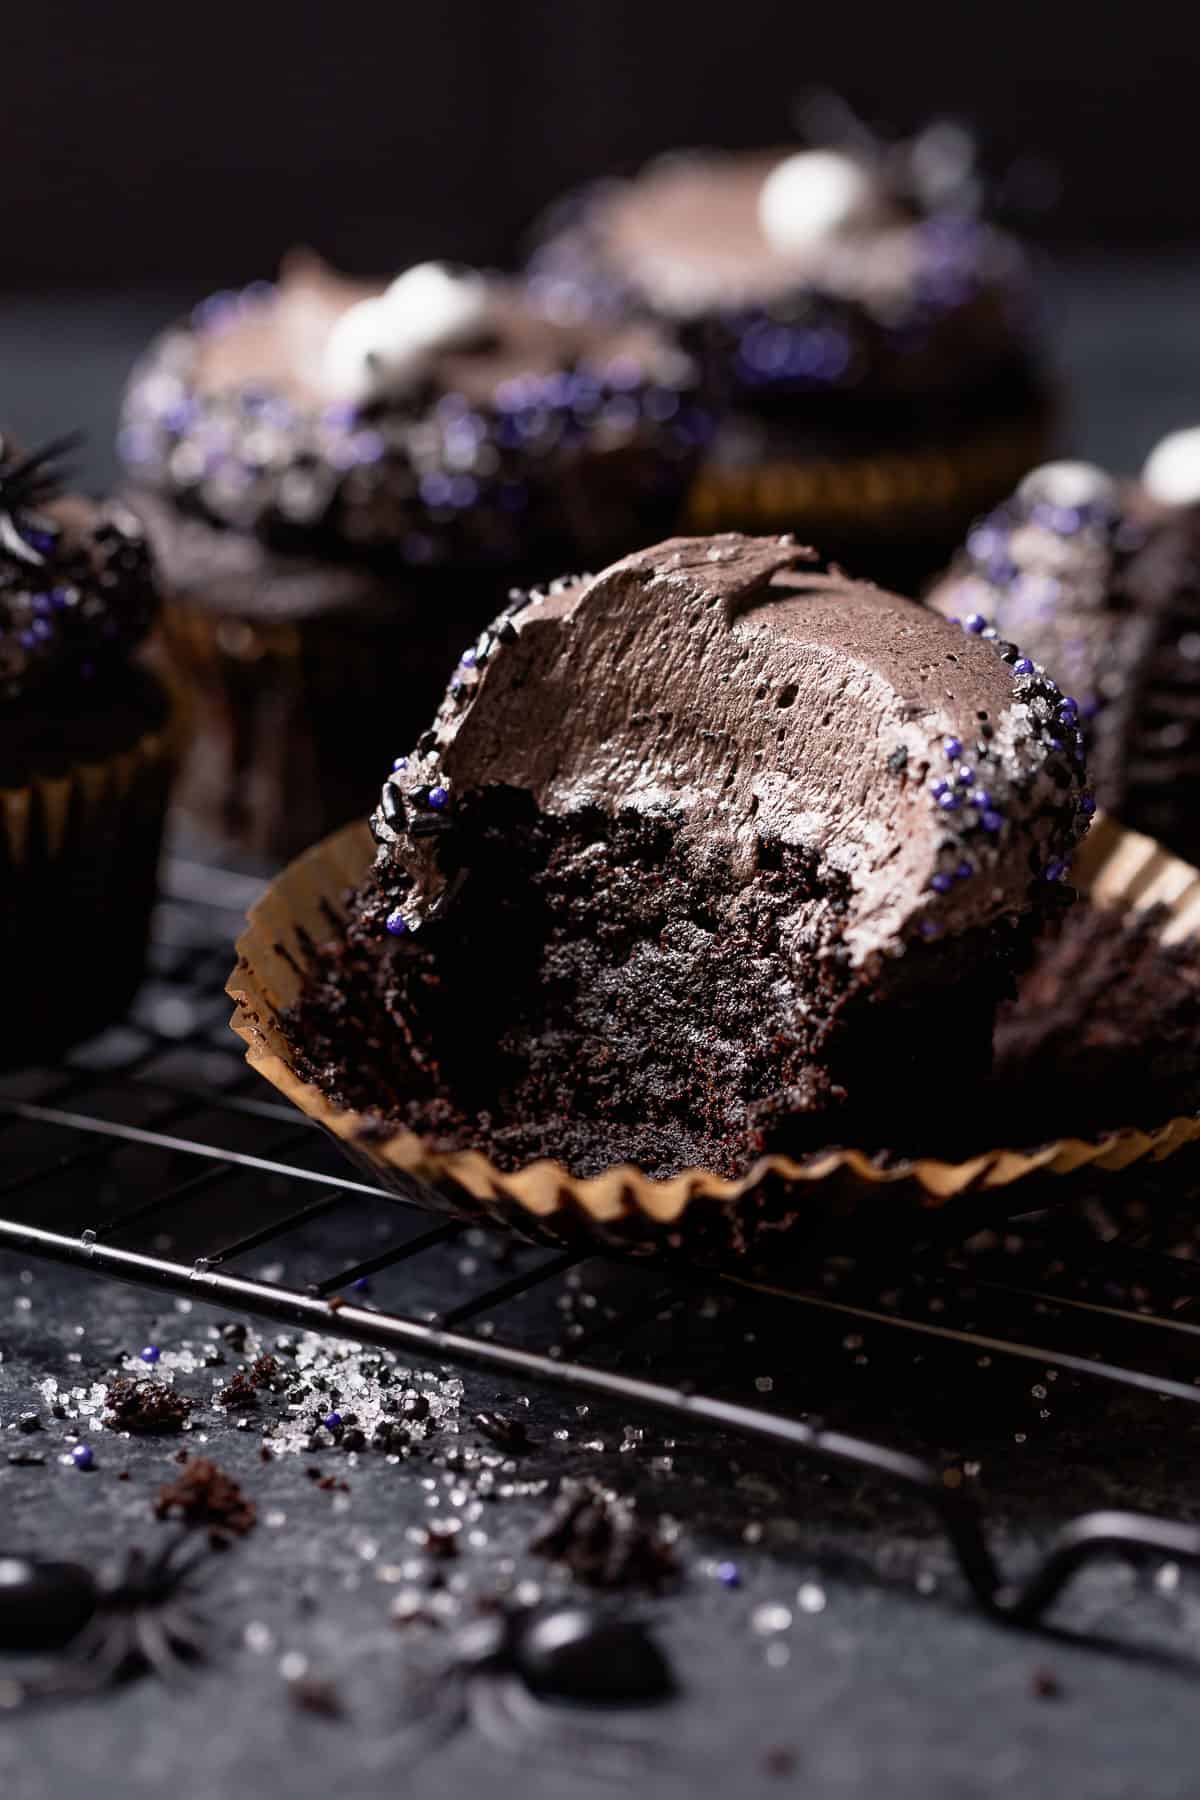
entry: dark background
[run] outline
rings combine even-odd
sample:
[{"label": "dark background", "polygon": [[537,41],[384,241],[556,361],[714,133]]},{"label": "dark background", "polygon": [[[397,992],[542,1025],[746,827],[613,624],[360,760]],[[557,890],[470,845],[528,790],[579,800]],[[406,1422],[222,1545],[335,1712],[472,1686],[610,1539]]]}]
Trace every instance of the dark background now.
[{"label": "dark background", "polygon": [[397,0],[7,0],[0,52],[0,286],[214,283],[269,273],[288,244],[308,240],[346,267],[384,272],[418,256],[501,260],[528,218],[566,185],[678,144],[786,141],[795,97],[814,84],[840,89],[866,116],[904,128],[946,110],[975,120],[1001,164],[1018,155],[1023,185],[1044,193],[1048,168],[1062,185],[1058,208],[1035,228],[1050,242],[1108,250],[1195,243],[1200,206],[1195,140],[1200,68],[1200,25],[1194,5],[1088,4],[1088,0],[1012,0],[1002,8],[949,0],[913,4],[806,5],[788,0],[439,0],[417,6]]}]

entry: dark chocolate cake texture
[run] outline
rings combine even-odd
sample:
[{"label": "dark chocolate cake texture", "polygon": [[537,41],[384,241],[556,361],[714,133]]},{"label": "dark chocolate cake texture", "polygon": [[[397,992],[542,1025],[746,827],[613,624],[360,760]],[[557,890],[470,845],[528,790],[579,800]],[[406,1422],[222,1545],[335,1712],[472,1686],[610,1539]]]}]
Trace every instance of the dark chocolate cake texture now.
[{"label": "dark chocolate cake texture", "polygon": [[1008,501],[974,527],[956,563],[929,597],[938,611],[961,620],[968,632],[1014,638],[1077,697],[1098,801],[1125,823],[1162,841],[1192,862],[1200,861],[1200,431],[1169,436],[1150,456],[1140,482],[1119,482],[1091,464],[1057,462],[1031,472]]},{"label": "dark chocolate cake texture", "polygon": [[378,857],[355,899],[345,937],[326,948],[288,1025],[299,1072],[339,1104],[428,1134],[438,1145],[478,1146],[506,1170],[546,1156],[585,1176],[626,1160],[663,1176],[692,1165],[740,1175],[760,1152],[873,1141],[952,1111],[989,1074],[994,1014],[1044,922],[1069,902],[1068,860],[1091,815],[1074,703],[1010,645],[983,641],[912,603],[827,571],[791,541],[728,536],[668,541],[592,576],[521,594],[463,656],[432,728],[393,766],[372,821]]}]

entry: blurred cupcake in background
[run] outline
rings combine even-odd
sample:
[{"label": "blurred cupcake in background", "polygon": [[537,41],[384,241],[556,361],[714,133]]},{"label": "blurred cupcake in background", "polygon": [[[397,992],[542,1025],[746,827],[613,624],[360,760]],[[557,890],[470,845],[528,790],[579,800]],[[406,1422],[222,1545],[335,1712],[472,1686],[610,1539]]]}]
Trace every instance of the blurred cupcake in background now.
[{"label": "blurred cupcake in background", "polygon": [[958,126],[934,125],[910,141],[885,145],[842,108],[824,106],[812,121],[813,146],[793,151],[679,153],[651,164],[632,180],[605,183],[567,201],[550,216],[531,261],[532,278],[549,304],[568,317],[580,309],[655,317],[697,358],[726,415],[693,493],[690,522],[695,529],[792,530],[873,574],[896,579],[936,567],[976,513],[1008,491],[1022,472],[1047,452],[1052,408],[1040,350],[1029,266],[1019,244],[980,217],[981,188],[971,140]]},{"label": "blurred cupcake in background", "polygon": [[1154,449],[1137,481],[1119,481],[1091,463],[1056,462],[1031,471],[1008,500],[973,527],[958,558],[930,595],[930,603],[977,634],[1016,642],[1068,692],[1087,741],[1097,800],[1125,823],[1158,838],[1192,862],[1200,860],[1200,432],[1200,428],[1172,433]]},{"label": "blurred cupcake in background", "polygon": [[184,803],[213,836],[278,860],[365,809],[384,760],[432,708],[462,646],[501,605],[507,587],[601,560],[659,534],[678,514],[708,430],[689,357],[651,322],[547,319],[519,284],[436,263],[414,266],[388,285],[347,281],[306,252],[289,258],[280,281],[210,298],[153,344],[130,378],[119,442],[132,492],[164,572],[168,646],[198,696],[198,726],[183,785]]},{"label": "blurred cupcake in background", "polygon": [[173,758],[170,696],[136,659],[157,610],[157,595],[142,527],[126,509],[59,493],[54,461],[63,444],[25,455],[9,438],[0,438],[0,985],[0,1066],[29,1062],[91,1034],[125,1010],[141,974]]}]

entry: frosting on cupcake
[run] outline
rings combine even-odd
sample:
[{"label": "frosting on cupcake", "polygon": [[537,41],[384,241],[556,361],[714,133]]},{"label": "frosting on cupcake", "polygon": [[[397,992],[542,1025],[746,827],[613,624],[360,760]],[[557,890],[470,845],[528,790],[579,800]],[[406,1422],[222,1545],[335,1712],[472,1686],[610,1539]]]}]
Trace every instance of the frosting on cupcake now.
[{"label": "frosting on cupcake", "polygon": [[557,308],[640,309],[673,323],[688,344],[702,352],[711,377],[744,394],[858,388],[880,389],[947,388],[1032,352],[1031,300],[1028,267],[1017,243],[978,217],[978,186],[960,142],[933,128],[908,144],[761,152],[697,152],[660,159],[630,181],[605,183],[569,200],[551,216],[530,264],[540,291]]},{"label": "frosting on cupcake", "polygon": [[261,284],[210,300],[156,342],[135,372],[126,399],[120,447],[134,480],[213,522],[291,544],[316,543],[360,553],[394,551],[406,562],[511,562],[549,509],[569,507],[580,466],[593,458],[629,471],[630,508],[655,489],[681,491],[709,428],[693,397],[695,370],[687,358],[652,325],[548,320],[520,284],[435,264],[417,265],[386,285],[345,280],[306,254],[289,259],[279,285]]},{"label": "frosting on cupcake", "polygon": [[1032,472],[1008,501],[975,526],[953,568],[929,596],[936,610],[962,619],[968,631],[1017,638],[1077,699],[1099,800],[1125,820],[1194,854],[1200,838],[1189,823],[1200,773],[1200,515],[1200,486],[1196,484],[1200,432],[1173,433],[1150,454],[1141,483],[1119,482],[1099,468],[1081,463],[1052,464]]},{"label": "frosting on cupcake", "polygon": [[[373,818],[382,884],[396,895],[387,930],[402,936],[443,915],[468,871],[455,844],[456,818],[475,794],[507,788],[531,794],[540,814],[643,813],[672,820],[693,856],[718,855],[746,892],[762,879],[765,843],[813,852],[849,894],[839,940],[853,962],[1023,914],[1067,873],[1070,854],[1090,815],[1075,704],[1017,648],[962,628],[868,584],[807,568],[814,558],[791,541],[724,535],[709,539],[677,539],[625,559],[598,576],[562,580],[545,592],[514,595],[506,612],[464,654],[433,727],[395,766]],[[790,928],[799,947],[815,927],[815,915],[799,895]]]},{"label": "frosting on cupcake", "polygon": [[126,654],[145,637],[156,612],[157,598],[149,555],[137,520],[125,507],[59,494],[55,460],[67,441],[26,454],[9,438],[0,438],[0,700],[18,700],[66,677],[89,679],[103,661]]}]

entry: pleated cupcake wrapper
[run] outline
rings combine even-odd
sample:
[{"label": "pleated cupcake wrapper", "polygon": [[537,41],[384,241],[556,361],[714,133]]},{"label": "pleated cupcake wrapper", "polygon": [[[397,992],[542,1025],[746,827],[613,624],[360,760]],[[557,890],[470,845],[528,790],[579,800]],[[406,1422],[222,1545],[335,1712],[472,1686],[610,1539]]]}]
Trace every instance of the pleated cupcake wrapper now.
[{"label": "pleated cupcake wrapper", "polygon": [[[350,889],[368,872],[375,849],[367,827],[356,823],[314,847],[280,875],[250,914],[227,990],[236,1003],[232,1026],[246,1040],[248,1061],[304,1114],[328,1130],[375,1184],[431,1206],[504,1221],[531,1236],[573,1239],[586,1234],[611,1242],[685,1243],[694,1215],[709,1238],[718,1219],[726,1247],[742,1246],[761,1230],[782,1229],[823,1200],[840,1213],[884,1197],[932,1209],[971,1195],[992,1197],[1002,1212],[1046,1202],[1032,1193],[1032,1176],[1053,1178],[1053,1198],[1065,1194],[1065,1183],[1100,1170],[1111,1176],[1147,1160],[1161,1161],[1200,1138],[1200,1118],[1186,1117],[1117,1129],[1091,1141],[1067,1136],[1032,1149],[990,1148],[959,1162],[924,1157],[882,1166],[865,1150],[841,1147],[797,1161],[781,1155],[764,1156],[737,1180],[697,1167],[660,1180],[626,1164],[580,1179],[555,1162],[541,1159],[515,1172],[500,1171],[482,1149],[440,1151],[410,1129],[380,1130],[379,1121],[341,1107],[297,1074],[282,1013],[296,1000],[309,947],[330,937]],[[1179,941],[1200,929],[1200,872],[1174,858],[1156,842],[1099,818],[1078,856],[1074,880],[1096,902],[1138,911],[1160,904],[1166,909],[1162,940]]]},{"label": "pleated cupcake wrapper", "polygon": [[181,731],[176,713],[160,730],[146,733],[131,746],[96,761],[80,762],[63,775],[36,779],[21,788],[0,788],[0,828],[8,866],[19,876],[36,863],[47,866],[74,854],[74,833],[103,812],[110,817],[132,806],[147,805],[148,819],[155,808],[165,811],[168,782],[180,750]]},{"label": "pleated cupcake wrapper", "polygon": [[702,534],[732,528],[760,531],[786,529],[812,534],[886,531],[916,535],[945,525],[949,519],[962,523],[1008,494],[1020,478],[1046,454],[1050,433],[1048,416],[1027,421],[951,448],[828,458],[768,457],[742,468],[710,457],[697,476],[688,501],[687,529]]},{"label": "pleated cupcake wrapper", "polygon": [[119,751],[75,763],[62,774],[35,779],[23,786],[0,789],[0,1067],[31,1062],[85,1038],[120,1015],[132,997],[143,968],[163,825],[179,748],[175,714]]}]

